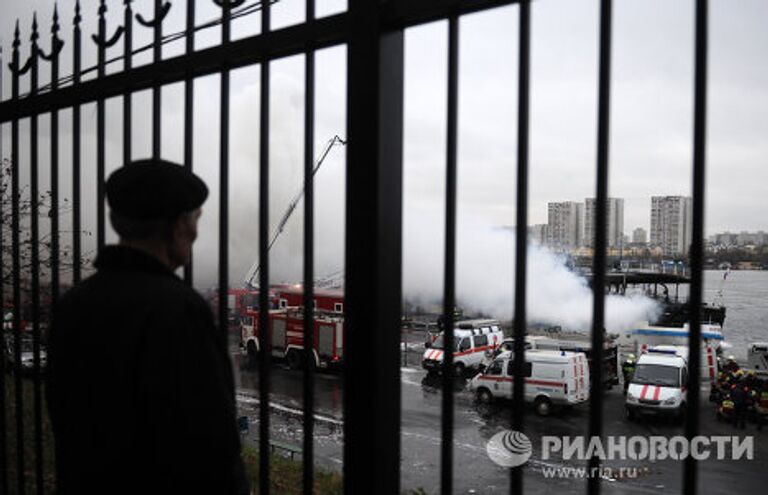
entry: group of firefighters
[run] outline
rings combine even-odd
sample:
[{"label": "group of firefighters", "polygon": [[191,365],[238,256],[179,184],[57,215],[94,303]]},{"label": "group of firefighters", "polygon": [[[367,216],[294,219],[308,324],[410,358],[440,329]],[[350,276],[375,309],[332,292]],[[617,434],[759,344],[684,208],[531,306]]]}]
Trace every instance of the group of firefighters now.
[{"label": "group of firefighters", "polygon": [[731,422],[738,428],[745,428],[747,419],[751,417],[756,422],[758,430],[762,430],[763,425],[768,422],[768,379],[759,377],[754,370],[742,370],[731,355],[725,362],[712,385],[710,400],[717,404],[717,413],[719,418]]},{"label": "group of firefighters", "polygon": [[[729,356],[720,369],[716,379],[712,384],[710,395],[710,401],[717,403],[717,412],[718,418],[731,422],[738,428],[745,428],[747,419],[751,418],[757,423],[757,428],[760,432],[764,424],[768,423],[768,379],[759,377],[754,370],[744,370],[739,367],[733,356]],[[629,384],[635,372],[636,357],[630,353],[622,364],[622,372],[624,380],[624,392],[626,393]]]}]

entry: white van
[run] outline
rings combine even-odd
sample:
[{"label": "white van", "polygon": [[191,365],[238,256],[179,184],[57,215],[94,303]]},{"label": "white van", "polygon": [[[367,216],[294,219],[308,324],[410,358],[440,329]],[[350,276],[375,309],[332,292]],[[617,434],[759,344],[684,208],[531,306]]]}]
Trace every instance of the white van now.
[{"label": "white van", "polygon": [[[543,416],[550,414],[555,405],[574,405],[588,401],[589,395],[589,366],[584,353],[544,350],[526,350],[525,355],[525,384],[524,393],[525,401],[534,403],[536,412]],[[504,352],[495,359],[484,372],[476,376],[469,384],[469,389],[474,392],[476,398],[479,403],[489,403],[495,399],[512,399],[513,388],[514,361],[512,352]]]},{"label": "white van", "polygon": [[[711,382],[715,380],[718,372],[718,352],[714,347],[702,341],[701,346],[700,371],[700,378],[702,382]],[[647,353],[659,355],[676,355],[689,362],[689,347],[680,345],[657,345],[641,349],[640,356]]]},{"label": "white van", "polygon": [[755,342],[750,344],[749,343],[747,355],[747,368],[757,371],[759,373],[764,373],[768,372],[768,342]]},{"label": "white van", "polygon": [[673,349],[665,349],[651,349],[646,353],[641,355],[637,361],[635,371],[627,390],[625,406],[627,418],[633,420],[638,414],[661,415],[670,415],[682,420],[685,416],[687,405],[688,372],[687,355],[684,351],[669,352]]},{"label": "white van", "polygon": [[[467,369],[477,369],[485,357],[486,352],[495,350],[502,341],[504,336],[500,325],[494,320],[470,320],[463,322],[457,322],[454,332],[454,348],[453,359],[456,376],[462,376]],[[422,367],[430,372],[439,372],[442,366],[444,351],[444,334],[440,333],[435,340],[425,345],[426,349],[423,355]]]}]

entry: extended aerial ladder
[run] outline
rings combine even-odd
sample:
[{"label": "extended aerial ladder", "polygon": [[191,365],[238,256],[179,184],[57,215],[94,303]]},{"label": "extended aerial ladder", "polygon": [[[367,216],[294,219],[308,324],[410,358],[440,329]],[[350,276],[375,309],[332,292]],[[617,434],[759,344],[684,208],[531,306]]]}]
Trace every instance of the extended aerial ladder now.
[{"label": "extended aerial ladder", "polygon": [[[304,185],[292,199],[276,228],[270,241],[267,248],[268,253],[283,232],[287,223],[301,200],[304,196],[306,191],[306,181]],[[311,176],[314,177],[322,165],[333,147],[337,145],[346,145],[346,141],[336,134],[334,137],[327,142],[326,146],[314,166]],[[246,273],[245,280],[245,286],[252,289],[258,286],[253,282],[257,277],[260,270],[260,266],[258,258],[257,258]]]}]

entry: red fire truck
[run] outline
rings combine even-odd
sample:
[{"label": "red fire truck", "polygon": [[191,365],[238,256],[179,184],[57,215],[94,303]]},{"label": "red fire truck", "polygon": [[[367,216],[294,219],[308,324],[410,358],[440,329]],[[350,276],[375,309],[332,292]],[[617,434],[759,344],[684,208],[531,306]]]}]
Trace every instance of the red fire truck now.
[{"label": "red fire truck", "polygon": [[[228,291],[227,300],[228,318],[230,325],[237,325],[248,310],[258,310],[259,300],[259,293],[258,289],[239,288],[230,288]],[[213,313],[218,314],[219,295],[217,290],[210,293],[210,302]],[[270,289],[269,294],[270,309],[276,309],[278,306],[278,300],[274,289]]]},{"label": "red fire truck", "polygon": [[[316,311],[327,312],[338,314],[342,314],[344,310],[344,293],[340,290],[326,290],[318,289],[313,292],[314,308]],[[291,307],[299,307],[304,305],[304,295],[302,285],[274,287],[275,298],[278,302],[280,309]]]},{"label": "red fire truck", "polygon": [[[286,361],[290,368],[297,369],[301,367],[303,362],[304,344],[303,309],[292,307],[269,311],[269,338],[272,356]],[[345,328],[343,315],[324,312],[314,312],[314,345],[313,354],[315,366],[319,368],[337,368],[342,365],[344,349],[344,332]],[[260,353],[259,332],[259,311],[247,310],[241,320],[241,346],[247,355],[250,366],[256,362]]]}]

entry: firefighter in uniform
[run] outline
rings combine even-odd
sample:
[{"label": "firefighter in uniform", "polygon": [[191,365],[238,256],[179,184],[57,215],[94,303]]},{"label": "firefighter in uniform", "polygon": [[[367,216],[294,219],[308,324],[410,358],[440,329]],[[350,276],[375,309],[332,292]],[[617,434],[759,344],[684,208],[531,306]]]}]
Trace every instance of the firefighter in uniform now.
[{"label": "firefighter in uniform", "polygon": [[716,381],[712,384],[712,388],[710,400],[719,403],[727,396],[735,379],[733,373],[726,371],[720,371],[717,375]]},{"label": "firefighter in uniform", "polygon": [[730,399],[733,404],[733,423],[736,428],[745,428],[746,424],[746,417],[751,401],[749,389],[740,382],[732,386],[730,393]]},{"label": "firefighter in uniform", "polygon": [[194,493],[245,495],[249,491],[241,458],[234,397],[234,383],[225,332],[215,327],[212,311],[199,294],[175,275],[174,270],[190,262],[201,207],[209,191],[199,178],[181,166],[157,159],[131,163],[115,171],[105,184],[111,223],[121,238],[119,244],[103,247],[94,262],[97,272],[64,295],[54,310],[48,355],[49,379],[46,390],[56,445],[59,495]]},{"label": "firefighter in uniform", "polygon": [[734,373],[738,371],[740,367],[739,366],[736,361],[734,356],[733,355],[729,355],[723,368],[726,372]]},{"label": "firefighter in uniform", "polygon": [[718,407],[718,416],[722,419],[726,421],[731,421],[734,416],[734,402],[730,399],[730,394],[726,394],[723,399],[720,403]]},{"label": "firefighter in uniform", "polygon": [[762,431],[763,425],[768,419],[768,380],[763,381],[763,382],[756,401],[755,407],[757,426],[758,431]]},{"label": "firefighter in uniform", "polygon": [[634,374],[636,366],[636,358],[634,354],[629,354],[625,360],[622,365],[622,372],[624,384],[624,393],[626,394],[630,383]]}]

